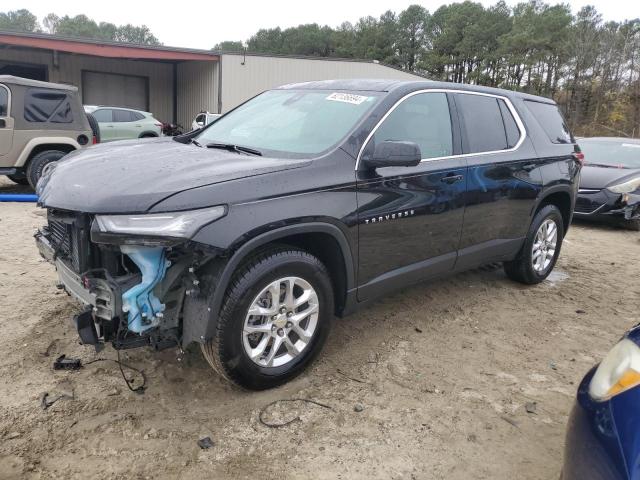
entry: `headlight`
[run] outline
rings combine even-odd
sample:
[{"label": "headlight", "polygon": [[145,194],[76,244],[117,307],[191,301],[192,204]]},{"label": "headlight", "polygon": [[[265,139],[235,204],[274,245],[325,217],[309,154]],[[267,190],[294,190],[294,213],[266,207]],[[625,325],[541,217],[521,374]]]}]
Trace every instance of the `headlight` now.
[{"label": "headlight", "polygon": [[640,347],[626,337],[613,347],[598,367],[589,385],[589,393],[594,400],[603,401],[640,384]]},{"label": "headlight", "polygon": [[630,180],[623,183],[614,185],[607,187],[607,190],[612,191],[610,192],[621,194],[625,193],[629,193],[640,189],[640,177],[634,178]]},{"label": "headlight", "polygon": [[142,235],[168,237],[190,238],[203,226],[224,216],[226,211],[225,206],[214,207],[190,211],[132,215],[99,215],[95,217],[96,222],[100,231],[106,233]]}]

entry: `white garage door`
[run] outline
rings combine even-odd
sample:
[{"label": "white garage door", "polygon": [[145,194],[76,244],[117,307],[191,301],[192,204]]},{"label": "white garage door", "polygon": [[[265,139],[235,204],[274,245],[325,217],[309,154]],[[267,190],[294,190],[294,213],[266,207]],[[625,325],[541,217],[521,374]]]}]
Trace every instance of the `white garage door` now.
[{"label": "white garage door", "polygon": [[84,71],[82,77],[82,83],[83,103],[86,105],[103,105],[127,107],[145,111],[148,110],[148,79],[144,77],[97,72],[90,72]]}]

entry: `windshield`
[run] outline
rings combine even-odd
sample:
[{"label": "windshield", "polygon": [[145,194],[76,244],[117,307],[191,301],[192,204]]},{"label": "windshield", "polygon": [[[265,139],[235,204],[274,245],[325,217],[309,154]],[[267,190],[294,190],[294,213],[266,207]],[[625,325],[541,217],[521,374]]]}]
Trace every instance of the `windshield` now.
[{"label": "windshield", "polygon": [[247,102],[218,120],[196,137],[198,143],[204,146],[212,144],[230,144],[253,149],[267,155],[290,157],[310,157],[325,151],[334,146],[347,135],[357,123],[373,106],[379,98],[379,93],[367,92],[346,93],[314,90],[272,90],[264,93]]},{"label": "windshield", "polygon": [[585,156],[585,165],[593,164],[609,166],[619,168],[632,168],[630,169],[640,168],[640,143],[626,143],[622,140],[618,142],[606,141],[587,141],[581,140],[578,144]]}]

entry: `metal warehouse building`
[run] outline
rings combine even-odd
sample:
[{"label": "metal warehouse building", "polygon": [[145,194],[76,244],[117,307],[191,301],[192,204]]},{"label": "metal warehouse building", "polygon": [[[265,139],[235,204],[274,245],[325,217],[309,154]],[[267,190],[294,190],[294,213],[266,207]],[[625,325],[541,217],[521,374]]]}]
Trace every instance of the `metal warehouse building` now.
[{"label": "metal warehouse building", "polygon": [[284,84],[311,80],[359,78],[416,79],[420,77],[374,62],[229,53],[158,46],[146,46],[37,34],[0,31],[0,73],[74,85],[78,87],[84,104],[122,106],[153,112],[159,120],[188,126],[198,112],[205,110],[216,113],[224,113],[263,90]]}]

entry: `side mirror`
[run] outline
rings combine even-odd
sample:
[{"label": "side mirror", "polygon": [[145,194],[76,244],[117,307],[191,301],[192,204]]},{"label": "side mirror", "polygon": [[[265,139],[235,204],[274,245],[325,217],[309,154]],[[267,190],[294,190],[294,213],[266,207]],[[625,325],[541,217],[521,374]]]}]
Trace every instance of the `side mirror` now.
[{"label": "side mirror", "polygon": [[371,168],[394,167],[406,167],[417,166],[422,160],[420,148],[416,143],[407,141],[384,141],[376,145],[372,156],[363,161],[366,166]]}]

